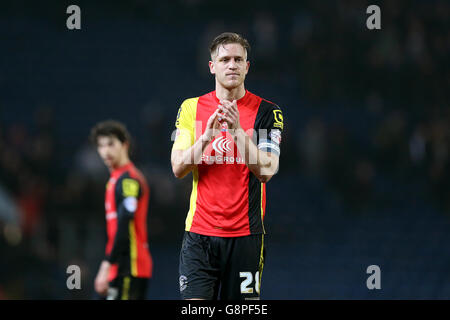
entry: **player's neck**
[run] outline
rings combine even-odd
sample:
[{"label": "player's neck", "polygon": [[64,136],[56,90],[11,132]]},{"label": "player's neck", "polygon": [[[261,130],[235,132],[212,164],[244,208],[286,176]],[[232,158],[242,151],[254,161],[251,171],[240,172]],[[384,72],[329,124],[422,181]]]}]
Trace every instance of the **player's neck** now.
[{"label": "player's neck", "polygon": [[245,96],[245,89],[244,85],[231,89],[228,89],[223,87],[219,85],[216,85],[216,97],[220,100],[227,100],[229,101],[238,100]]},{"label": "player's neck", "polygon": [[130,160],[128,156],[124,156],[115,164],[114,165],[110,170],[113,171],[117,170],[125,166],[129,163],[130,163]]}]

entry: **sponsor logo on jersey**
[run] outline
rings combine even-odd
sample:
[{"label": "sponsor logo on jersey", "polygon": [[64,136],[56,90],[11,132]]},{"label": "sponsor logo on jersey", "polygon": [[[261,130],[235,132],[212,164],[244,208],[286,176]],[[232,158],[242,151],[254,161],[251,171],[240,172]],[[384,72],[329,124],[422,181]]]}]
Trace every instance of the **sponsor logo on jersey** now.
[{"label": "sponsor logo on jersey", "polygon": [[204,162],[209,165],[214,163],[219,164],[245,164],[245,159],[241,157],[226,156],[218,155],[214,156],[202,155],[201,160],[203,162]]},{"label": "sponsor logo on jersey", "polygon": [[220,136],[213,141],[212,146],[215,151],[222,154],[227,152],[231,152],[232,150],[230,146],[230,145],[232,142],[232,140],[224,137],[222,136]]}]

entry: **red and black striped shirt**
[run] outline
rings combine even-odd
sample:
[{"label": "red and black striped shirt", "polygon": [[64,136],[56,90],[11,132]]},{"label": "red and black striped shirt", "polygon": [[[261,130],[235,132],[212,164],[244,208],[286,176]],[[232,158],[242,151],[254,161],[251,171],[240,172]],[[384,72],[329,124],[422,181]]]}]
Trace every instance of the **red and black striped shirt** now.
[{"label": "red and black striped shirt", "polygon": [[145,177],[130,161],[128,164],[111,172],[110,178],[106,187],[105,204],[107,228],[107,243],[105,252],[106,258],[111,264],[109,279],[110,282],[118,276],[131,276],[143,278],[150,278],[152,275],[152,270],[153,264],[148,245],[147,230],[147,220],[149,197],[149,189]]},{"label": "red and black striped shirt", "polygon": [[[193,169],[193,183],[189,211],[187,215],[185,230],[205,235],[228,237],[235,237],[261,233],[265,233],[263,224],[266,202],[266,188],[248,168],[238,150],[231,136],[229,132],[217,136],[206,148],[202,156],[202,162]],[[259,149],[279,155],[280,151],[279,147],[283,128],[283,119],[281,110],[277,105],[246,90],[245,96],[237,101],[241,126],[249,136],[254,138]],[[217,108],[219,101],[214,91],[199,97],[185,100],[179,109],[176,124],[177,132],[173,150],[184,150],[189,148],[204,132],[208,119]]]}]

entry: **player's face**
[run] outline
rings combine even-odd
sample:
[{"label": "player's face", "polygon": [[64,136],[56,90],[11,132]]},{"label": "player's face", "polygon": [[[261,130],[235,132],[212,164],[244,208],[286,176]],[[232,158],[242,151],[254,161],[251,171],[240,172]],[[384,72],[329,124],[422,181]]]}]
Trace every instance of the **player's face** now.
[{"label": "player's face", "polygon": [[238,87],[243,84],[244,81],[249,69],[249,63],[247,60],[246,50],[240,44],[234,43],[229,44],[220,45],[212,57],[213,60],[209,62],[210,72],[216,76],[216,81],[223,87],[227,89],[233,89]]},{"label": "player's face", "polygon": [[118,166],[121,162],[123,158],[128,152],[127,145],[126,143],[122,143],[117,137],[113,136],[99,136],[97,139],[97,150],[100,156],[104,162],[109,168],[113,168]]}]

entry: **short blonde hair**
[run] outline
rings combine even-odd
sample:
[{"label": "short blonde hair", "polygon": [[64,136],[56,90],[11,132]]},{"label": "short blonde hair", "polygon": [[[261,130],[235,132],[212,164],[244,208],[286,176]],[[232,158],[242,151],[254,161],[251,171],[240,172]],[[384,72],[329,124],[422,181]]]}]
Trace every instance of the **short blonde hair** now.
[{"label": "short blonde hair", "polygon": [[231,43],[236,43],[241,45],[241,46],[246,50],[247,56],[251,48],[248,40],[243,37],[239,34],[230,32],[224,32],[216,37],[212,42],[209,49],[210,50],[211,58],[216,52],[216,51],[220,45],[230,44]]}]

